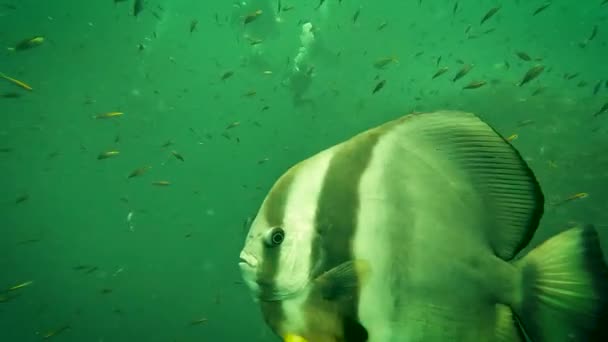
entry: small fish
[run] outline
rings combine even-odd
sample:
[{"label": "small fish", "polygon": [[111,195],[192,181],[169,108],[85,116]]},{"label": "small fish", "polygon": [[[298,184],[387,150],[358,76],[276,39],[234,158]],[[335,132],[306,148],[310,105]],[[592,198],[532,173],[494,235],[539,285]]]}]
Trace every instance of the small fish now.
[{"label": "small fish", "polygon": [[550,2],[546,2],[546,3],[537,8],[532,14],[532,16],[535,16],[540,13],[547,9],[552,3]]},{"label": "small fish", "polygon": [[482,24],[494,16],[501,8],[501,6],[496,6],[498,7],[491,8],[482,18],[480,22],[480,26]]},{"label": "small fish", "polygon": [[165,180],[159,180],[161,181],[156,181],[152,182],[152,185],[159,186],[168,186],[172,184],[169,181]]},{"label": "small fish", "polygon": [[590,36],[587,40],[588,42],[592,40],[597,36],[598,31],[598,27],[599,26],[595,25]]},{"label": "small fish", "polygon": [[599,5],[602,6],[606,4],[608,4],[608,0],[605,0]]},{"label": "small fish", "polygon": [[206,318],[201,318],[193,320],[190,323],[190,325],[199,325],[207,322],[209,320]]},{"label": "small fish", "polygon": [[109,294],[113,292],[113,289],[108,288],[104,288],[100,290],[100,293],[103,294]]},{"label": "small fish", "polygon": [[463,87],[462,89],[476,89],[481,87],[487,84],[487,82],[485,81],[473,81]]},{"label": "small fish", "polygon": [[378,27],[377,26],[377,31],[380,31],[387,27],[388,23],[385,21],[381,23],[380,23]]},{"label": "small fish", "polygon": [[525,61],[531,61],[532,59],[527,53],[523,52],[516,52],[516,55],[521,59]]},{"label": "small fish", "polygon": [[536,65],[528,70],[519,84],[520,87],[531,81],[535,79],[544,71],[545,67],[542,65]]},{"label": "small fish", "polygon": [[136,17],[142,12],[144,8],[144,4],[143,0],[136,0],[134,1],[133,10],[133,15]]},{"label": "small fish", "polygon": [[20,98],[22,95],[18,93],[14,92],[8,92],[6,93],[0,94],[0,97],[3,98],[11,99]]},{"label": "small fish", "polygon": [[443,67],[439,69],[433,74],[432,79],[434,79],[446,73],[449,69],[448,67]]},{"label": "small fish", "polygon": [[91,274],[95,272],[95,271],[99,269],[98,268],[97,266],[93,266],[91,267],[87,270],[85,270],[87,271],[83,273],[87,274]]},{"label": "small fish", "polygon": [[393,63],[398,63],[398,59],[395,57],[385,57],[387,58],[382,58],[378,60],[373,64],[375,68],[379,69],[383,69],[385,68],[389,65]]},{"label": "small fish", "polygon": [[138,177],[142,175],[152,167],[150,166],[144,166],[134,170],[129,174],[127,178],[130,179],[136,177]]},{"label": "small fish", "polygon": [[258,18],[262,13],[263,15],[263,11],[258,9],[259,10],[254,11],[254,12],[247,15],[244,20],[244,24],[248,24],[252,22]]},{"label": "small fish", "polygon": [[608,111],[608,102],[606,102],[597,112],[592,115],[595,117],[596,117],[600,115],[601,114],[606,113],[604,112]]},{"label": "small fish", "polygon": [[453,7],[453,15],[455,15],[457,13],[459,6],[458,0],[457,3],[456,1]]},{"label": "small fish", "polygon": [[193,19],[190,23],[189,30],[190,33],[192,33],[197,30],[198,21],[197,19]]},{"label": "small fish", "polygon": [[473,66],[474,65],[469,64],[465,64],[460,70],[454,77],[451,81],[455,82],[466,75],[470,72]]},{"label": "small fish", "polygon": [[171,153],[175,158],[183,162],[185,161],[182,155],[176,151],[174,150],[172,150]]},{"label": "small fish", "polygon": [[160,146],[162,147],[160,148],[165,148],[170,146],[174,143],[170,140],[169,140]]},{"label": "small fish", "polygon": [[105,119],[117,117],[124,115],[124,114],[125,113],[116,111],[114,112],[110,112],[102,114],[95,115],[94,118],[97,119]]},{"label": "small fish", "polygon": [[0,72],[0,78],[3,78],[16,85],[26,90],[31,91],[34,89],[29,85],[24,82],[8,76],[5,74]]},{"label": "small fish", "polygon": [[354,14],[352,19],[354,24],[355,23],[356,23],[360,15],[361,9],[362,8],[358,8],[356,12]]},{"label": "small fish", "polygon": [[236,121],[231,123],[227,126],[226,126],[225,130],[229,130],[234,128],[240,126],[241,123],[238,121]]},{"label": "small fish", "polygon": [[518,121],[516,126],[518,127],[522,127],[536,123],[534,122],[536,121],[529,119],[524,120]]},{"label": "small fish", "polygon": [[257,164],[259,165],[264,164],[270,160],[268,157],[265,157],[265,158],[258,160]]},{"label": "small fish", "polygon": [[251,91],[248,91],[241,96],[246,97],[252,97],[256,95],[257,93],[257,91],[253,90],[249,90]]},{"label": "small fish", "polygon": [[0,153],[8,153],[13,151],[13,148],[6,147],[2,147],[1,149],[0,147]]},{"label": "small fish", "polygon": [[7,289],[6,291],[13,291],[21,289],[29,286],[33,284],[33,281],[27,281],[13,286]]},{"label": "small fish", "polygon": [[29,195],[28,194],[25,194],[18,196],[15,201],[15,204],[19,204],[24,202],[28,200],[29,199]]},{"label": "small fish", "polygon": [[129,211],[129,212],[126,219],[127,225],[129,229],[129,230],[133,232],[135,230],[135,226],[133,221],[134,213],[133,211]]},{"label": "small fish", "polygon": [[71,328],[69,325],[65,325],[59,328],[48,332],[42,335],[42,338],[45,339],[49,339],[62,333]]},{"label": "small fish", "polygon": [[531,96],[536,96],[542,93],[546,90],[546,88],[542,86],[540,86],[532,92]]},{"label": "small fish", "polygon": [[386,83],[386,80],[380,80],[373,89],[372,92],[373,95],[382,89],[383,89]]},{"label": "small fish", "polygon": [[97,159],[100,160],[106,159],[117,156],[121,153],[120,152],[116,150],[111,150],[113,151],[108,151],[102,152],[98,155]]},{"label": "small fish", "polygon": [[518,134],[513,134],[504,139],[510,142],[516,140],[518,138]]},{"label": "small fish", "polygon": [[223,81],[233,76],[234,74],[234,72],[232,71],[228,71],[226,72],[221,76],[221,80]]},{"label": "small fish", "polygon": [[320,1],[316,8],[314,9],[316,10],[318,9],[324,4],[325,0],[320,0]]},{"label": "small fish", "polygon": [[579,199],[583,199],[589,196],[589,194],[584,192],[580,192],[582,193],[577,193],[566,198],[553,204],[555,206],[560,205]]},{"label": "small fish", "polygon": [[573,73],[571,74],[568,73],[564,74],[564,79],[569,80],[571,80],[575,78],[580,74],[578,73]]},{"label": "small fish", "polygon": [[45,42],[45,38],[41,36],[38,36],[26,39],[25,39],[16,44],[15,47],[10,49],[10,50],[19,51],[27,50],[41,45]]},{"label": "small fish", "polygon": [[29,239],[23,240],[17,242],[17,245],[26,245],[38,242],[42,241],[40,240],[42,239],[34,238],[33,239]]},{"label": "small fish", "polygon": [[247,37],[247,39],[250,45],[253,46],[261,44],[263,41],[263,39],[257,38]]}]

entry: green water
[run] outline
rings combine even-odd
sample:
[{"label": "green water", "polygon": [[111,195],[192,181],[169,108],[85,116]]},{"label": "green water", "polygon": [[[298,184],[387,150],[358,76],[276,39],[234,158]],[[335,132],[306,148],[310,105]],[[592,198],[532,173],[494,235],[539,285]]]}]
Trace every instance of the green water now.
[{"label": "green water", "polygon": [[[546,212],[533,245],[577,222],[594,223],[606,246],[608,234],[608,112],[594,116],[608,100],[608,5],[599,0],[556,0],[540,14],[532,15],[544,1],[459,0],[457,11],[454,0],[369,1],[329,0],[317,10],[318,1],[282,1],[282,11],[276,16],[276,1],[262,1],[238,8],[231,1],[147,0],[139,16],[132,16],[132,1],[0,0],[0,71],[33,87],[29,92],[6,80],[0,80],[0,278],[0,290],[32,280],[31,284],[0,296],[0,341],[38,341],[48,333],[69,326],[50,338],[61,341],[274,341],[241,279],[236,262],[247,230],[246,221],[256,212],[270,185],[287,167],[358,132],[410,112],[448,108],[476,112],[505,136],[518,135],[514,142],[537,175],[547,198]],[[300,43],[301,23],[311,19],[316,42],[306,58],[309,87],[300,94],[289,84]],[[39,35],[46,39],[42,45],[23,51],[8,51],[21,40]],[[538,64],[546,67],[539,77],[521,87],[517,85],[529,69]],[[454,83],[452,79],[465,63],[474,65],[469,73]],[[121,117],[99,120],[93,116],[114,111],[125,112]],[[398,59],[380,70],[373,63],[389,56]],[[582,191],[589,196],[559,205],[552,205]],[[245,26],[244,18],[260,7],[264,12]],[[100,152],[118,150],[119,156],[98,160]],[[487,82],[479,89],[461,89],[474,80]],[[500,4],[497,13],[481,25],[483,15]],[[128,179],[133,170],[150,166],[146,173]],[[383,79],[386,85],[374,95],[371,90]],[[432,75],[445,66],[449,71],[433,80]],[[524,51],[533,60],[525,61],[515,53]],[[170,181],[168,186],[153,185],[157,181]]]}]

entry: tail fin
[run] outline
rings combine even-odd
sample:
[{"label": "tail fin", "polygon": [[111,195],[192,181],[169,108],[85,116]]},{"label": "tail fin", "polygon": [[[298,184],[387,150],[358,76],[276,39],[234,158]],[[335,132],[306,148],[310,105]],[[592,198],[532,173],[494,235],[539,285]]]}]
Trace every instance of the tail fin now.
[{"label": "tail fin", "polygon": [[527,335],[534,341],[608,341],[608,269],[603,256],[596,230],[591,225],[583,228],[579,227],[570,229],[551,238],[514,264],[521,272],[521,289],[519,301],[512,306]]}]

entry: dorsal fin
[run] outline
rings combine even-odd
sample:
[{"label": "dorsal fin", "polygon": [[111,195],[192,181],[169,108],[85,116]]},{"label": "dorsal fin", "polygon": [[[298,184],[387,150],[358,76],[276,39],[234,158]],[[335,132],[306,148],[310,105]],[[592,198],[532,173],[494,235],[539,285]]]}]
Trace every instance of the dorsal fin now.
[{"label": "dorsal fin", "polygon": [[438,111],[438,112],[410,115],[392,123],[403,129],[402,134],[411,135],[404,140],[426,143],[434,149],[437,157],[449,159],[456,168],[461,169],[482,200],[483,206],[488,218],[487,236],[496,255],[505,260],[510,260],[528,244],[538,225],[543,212],[544,199],[541,189],[532,172],[517,150],[491,127],[473,114],[455,111]]}]

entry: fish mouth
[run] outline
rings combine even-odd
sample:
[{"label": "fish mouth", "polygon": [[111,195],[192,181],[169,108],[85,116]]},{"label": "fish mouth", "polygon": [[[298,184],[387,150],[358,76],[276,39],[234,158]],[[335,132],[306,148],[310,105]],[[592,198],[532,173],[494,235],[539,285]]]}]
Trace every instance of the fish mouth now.
[{"label": "fish mouth", "polygon": [[258,265],[258,259],[255,257],[243,251],[243,252],[240,253],[239,260],[239,265],[242,269],[247,268],[253,268],[255,269]]}]

